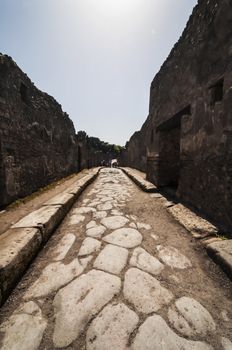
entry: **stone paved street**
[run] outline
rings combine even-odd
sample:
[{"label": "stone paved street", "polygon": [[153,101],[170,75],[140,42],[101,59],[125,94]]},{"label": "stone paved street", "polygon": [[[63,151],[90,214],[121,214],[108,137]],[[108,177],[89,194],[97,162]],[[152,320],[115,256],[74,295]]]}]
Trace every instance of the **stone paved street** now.
[{"label": "stone paved street", "polygon": [[70,211],[63,222],[31,265],[26,274],[1,310],[0,345],[1,350],[49,350],[53,349],[84,350],[126,350],[232,350],[232,285],[224,273],[212,262],[203,249],[185,230],[171,218],[159,197],[143,192],[132,183],[120,169],[102,169],[96,181],[86,190]]}]

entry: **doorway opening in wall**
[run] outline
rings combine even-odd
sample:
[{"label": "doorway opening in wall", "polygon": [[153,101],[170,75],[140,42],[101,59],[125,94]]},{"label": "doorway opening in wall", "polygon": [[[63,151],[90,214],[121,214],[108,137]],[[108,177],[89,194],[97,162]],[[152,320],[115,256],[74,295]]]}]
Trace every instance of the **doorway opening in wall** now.
[{"label": "doorway opening in wall", "polygon": [[178,189],[180,176],[181,166],[180,157],[181,129],[181,120],[183,115],[191,115],[191,106],[189,105],[183,109],[172,117],[157,127],[157,132],[159,132],[159,161],[158,178],[158,182],[160,187],[166,187],[174,195]]}]

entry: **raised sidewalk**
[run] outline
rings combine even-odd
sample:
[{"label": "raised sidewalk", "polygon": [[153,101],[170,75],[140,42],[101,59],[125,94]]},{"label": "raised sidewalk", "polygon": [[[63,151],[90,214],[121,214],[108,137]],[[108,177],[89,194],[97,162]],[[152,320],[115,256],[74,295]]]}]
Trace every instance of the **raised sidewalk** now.
[{"label": "raised sidewalk", "polygon": [[[16,222],[12,224],[9,223],[7,230],[0,235],[0,305],[4,302],[12,289],[16,284],[30,263],[60,223],[73,204],[83,191],[97,176],[100,168],[95,168],[88,171],[83,172],[74,176],[71,181],[68,180],[57,186],[56,189],[50,189],[46,195],[42,194],[40,199],[35,205],[35,210],[29,210],[33,206],[29,205],[26,211],[22,212],[27,215],[22,216],[19,205],[18,214],[13,213],[13,217]],[[4,220],[4,216],[10,217],[7,211],[1,214],[0,221]],[[44,198],[48,199],[43,202]],[[7,227],[5,222],[3,223]]]}]

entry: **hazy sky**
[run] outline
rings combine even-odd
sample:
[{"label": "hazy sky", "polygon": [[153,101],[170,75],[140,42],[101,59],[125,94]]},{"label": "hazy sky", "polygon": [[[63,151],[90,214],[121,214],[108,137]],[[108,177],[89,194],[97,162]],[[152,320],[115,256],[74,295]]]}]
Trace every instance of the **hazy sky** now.
[{"label": "hazy sky", "polygon": [[0,0],[0,52],[5,53],[13,57],[22,70],[28,75],[38,88],[54,96],[73,120],[76,130],[85,130],[89,135],[98,137],[105,141],[123,145],[135,131],[140,129],[148,114],[149,96],[150,83],[181,34],[197,0]]}]

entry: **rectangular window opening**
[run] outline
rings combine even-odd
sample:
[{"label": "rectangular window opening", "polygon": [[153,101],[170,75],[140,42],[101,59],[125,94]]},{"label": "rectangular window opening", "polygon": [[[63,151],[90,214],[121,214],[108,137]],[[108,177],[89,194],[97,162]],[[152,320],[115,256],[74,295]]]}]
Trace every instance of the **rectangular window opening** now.
[{"label": "rectangular window opening", "polygon": [[154,140],[154,129],[151,130],[150,139],[150,143],[153,144]]},{"label": "rectangular window opening", "polygon": [[28,103],[28,90],[27,86],[23,83],[21,83],[20,88],[20,92],[21,98],[24,103]]},{"label": "rectangular window opening", "polygon": [[223,93],[224,79],[220,79],[219,81],[210,87],[210,105],[213,106],[218,102],[221,102],[223,99]]}]

